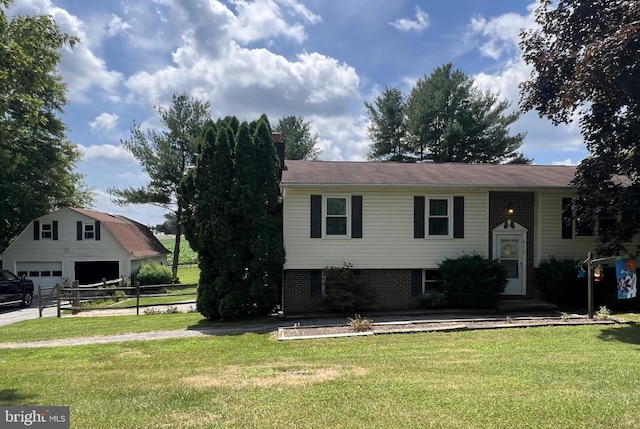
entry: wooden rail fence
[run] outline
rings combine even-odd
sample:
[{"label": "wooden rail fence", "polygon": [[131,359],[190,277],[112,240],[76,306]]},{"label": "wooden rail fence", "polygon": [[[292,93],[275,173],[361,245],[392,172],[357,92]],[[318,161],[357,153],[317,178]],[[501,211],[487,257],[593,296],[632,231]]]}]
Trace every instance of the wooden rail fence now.
[{"label": "wooden rail fence", "polygon": [[[147,298],[170,297],[192,296],[197,293],[193,291],[168,293],[168,290],[177,289],[183,289],[197,287],[197,283],[191,284],[161,284],[140,286],[133,276],[130,282],[124,278],[86,285],[79,285],[77,281],[70,287],[58,284],[49,291],[48,295],[44,296],[40,286],[38,287],[39,305],[39,314],[41,318],[43,310],[50,302],[55,300],[57,309],[57,317],[61,317],[62,310],[68,310],[75,312],[93,310],[136,309],[136,315],[140,315],[140,308],[160,306],[172,306],[186,304],[195,304],[196,300],[178,300],[174,302],[150,303],[143,303]],[[108,299],[120,300],[135,298],[135,305],[121,306],[105,306],[91,305],[92,301]],[[116,291],[123,291],[124,293],[116,294]],[[157,292],[162,290],[166,292]]]}]

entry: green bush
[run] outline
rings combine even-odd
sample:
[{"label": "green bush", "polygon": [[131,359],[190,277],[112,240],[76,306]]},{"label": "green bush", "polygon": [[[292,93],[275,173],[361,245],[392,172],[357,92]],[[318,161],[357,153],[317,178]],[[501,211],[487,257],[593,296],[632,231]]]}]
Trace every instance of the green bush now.
[{"label": "green bush", "polygon": [[322,300],[323,306],[325,310],[346,312],[351,312],[369,303],[370,299],[365,287],[366,285],[365,280],[358,271],[354,270],[351,264],[346,263],[341,267],[326,267],[323,273],[325,280],[325,294]]},{"label": "green bush", "polygon": [[445,307],[448,303],[447,297],[446,293],[436,289],[432,289],[424,292],[420,297],[420,302],[422,307],[427,308],[440,308]]},{"label": "green bush", "polygon": [[169,267],[160,265],[156,263],[152,262],[150,263],[146,263],[141,266],[136,274],[136,280],[140,286],[149,285],[153,285],[170,284],[172,281],[172,273]]},{"label": "green bush", "polygon": [[539,286],[543,292],[545,300],[560,306],[580,306],[585,304],[587,294],[586,291],[586,278],[578,278],[578,273],[579,261],[571,259],[558,259],[552,256],[546,260],[542,261],[536,271],[537,280]]},{"label": "green bush", "polygon": [[505,269],[497,260],[487,259],[477,255],[466,255],[456,259],[446,259],[439,265],[442,276],[441,287],[446,296],[450,306],[457,308],[487,308],[495,305],[500,295],[505,289],[507,282],[507,273]]}]

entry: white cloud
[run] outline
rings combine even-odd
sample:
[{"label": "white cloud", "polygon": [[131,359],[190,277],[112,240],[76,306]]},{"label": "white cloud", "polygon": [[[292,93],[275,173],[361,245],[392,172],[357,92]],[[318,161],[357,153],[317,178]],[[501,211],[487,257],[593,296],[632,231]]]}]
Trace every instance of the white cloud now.
[{"label": "white cloud", "polygon": [[476,17],[471,19],[470,28],[473,34],[485,36],[488,40],[479,48],[482,55],[498,60],[505,54],[509,55],[514,53],[518,48],[520,30],[526,28],[530,28],[534,25],[533,15],[524,16],[513,13],[508,13],[492,19],[488,21],[482,17]]},{"label": "white cloud", "polygon": [[572,161],[570,158],[568,158],[562,161],[556,161],[552,162],[552,165],[560,165],[569,166],[573,166],[577,165],[577,163]]},{"label": "white cloud", "polygon": [[409,32],[410,31],[415,31],[420,33],[429,26],[429,18],[428,14],[421,10],[419,6],[416,6],[416,19],[414,20],[404,18],[388,23],[392,26],[401,31]]},{"label": "white cloud", "polygon": [[79,148],[83,154],[83,159],[84,161],[96,159],[122,164],[137,164],[137,160],[130,153],[120,146],[105,144],[100,145],[93,145],[89,147],[78,145]]},{"label": "white cloud", "polygon": [[110,36],[114,36],[121,33],[125,32],[132,27],[120,17],[112,13],[107,24],[107,34]]},{"label": "white cloud", "polygon": [[91,130],[95,133],[101,131],[107,131],[116,129],[119,117],[116,114],[102,113],[89,123]]}]

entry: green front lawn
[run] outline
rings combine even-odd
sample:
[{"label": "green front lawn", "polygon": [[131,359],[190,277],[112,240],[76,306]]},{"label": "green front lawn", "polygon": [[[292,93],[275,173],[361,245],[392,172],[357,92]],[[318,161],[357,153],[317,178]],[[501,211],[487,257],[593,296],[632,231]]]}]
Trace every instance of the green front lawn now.
[{"label": "green front lawn", "polygon": [[[40,349],[0,350],[3,380],[0,390],[1,405],[70,405],[72,428],[115,428],[210,427],[315,428],[635,428],[640,420],[640,360],[638,354],[640,327],[629,325],[541,328],[413,334],[276,342],[271,335],[251,334]],[[182,315],[140,316],[160,323]]]}]

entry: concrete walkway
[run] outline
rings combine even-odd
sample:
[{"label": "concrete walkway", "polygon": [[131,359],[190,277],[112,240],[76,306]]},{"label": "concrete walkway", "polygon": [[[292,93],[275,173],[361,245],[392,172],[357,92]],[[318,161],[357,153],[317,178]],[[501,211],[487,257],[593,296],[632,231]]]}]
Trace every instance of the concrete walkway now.
[{"label": "concrete walkway", "polygon": [[[21,348],[35,348],[82,345],[89,344],[102,344],[120,342],[202,337],[213,335],[238,335],[246,333],[264,333],[275,332],[280,328],[296,326],[304,327],[321,326],[344,326],[347,322],[347,317],[314,317],[312,318],[288,319],[277,319],[260,323],[232,324],[200,329],[194,329],[159,331],[62,339],[28,342],[0,342],[0,349]],[[492,313],[428,313],[415,313],[379,314],[369,315],[363,314],[363,317],[369,318],[375,323],[404,321],[408,323],[423,321],[445,321],[453,319],[460,320],[489,319],[504,320],[507,315]],[[557,313],[547,312],[523,313],[510,313],[508,317],[537,317],[541,318],[558,317]],[[105,315],[104,311],[95,311],[96,315]],[[82,317],[80,316],[66,316],[70,317]],[[136,309],[132,309],[134,315]],[[85,317],[90,315],[84,313]]]}]

